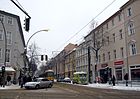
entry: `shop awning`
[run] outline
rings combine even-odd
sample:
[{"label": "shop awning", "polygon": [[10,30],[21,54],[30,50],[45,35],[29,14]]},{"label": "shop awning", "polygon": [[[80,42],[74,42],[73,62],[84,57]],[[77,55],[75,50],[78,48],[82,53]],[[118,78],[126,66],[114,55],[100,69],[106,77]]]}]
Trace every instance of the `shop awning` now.
[{"label": "shop awning", "polygon": [[[8,72],[14,72],[15,70],[11,67],[5,67],[5,71]],[[1,72],[1,68],[0,66],[0,70]]]}]

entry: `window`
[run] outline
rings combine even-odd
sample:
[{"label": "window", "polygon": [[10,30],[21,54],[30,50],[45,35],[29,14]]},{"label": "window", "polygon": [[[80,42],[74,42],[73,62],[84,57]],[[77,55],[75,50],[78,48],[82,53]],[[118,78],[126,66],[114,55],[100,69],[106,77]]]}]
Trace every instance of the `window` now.
[{"label": "window", "polygon": [[7,31],[7,44],[11,44],[12,42],[12,36],[11,32]]},{"label": "window", "polygon": [[135,33],[134,25],[133,22],[130,22],[128,25],[128,34],[131,35]]},{"label": "window", "polygon": [[6,49],[6,62],[10,62],[10,49]]},{"label": "window", "polygon": [[132,14],[132,8],[128,8],[127,11],[127,16],[131,16]]},{"label": "window", "polygon": [[112,26],[114,26],[114,19],[112,19]]},{"label": "window", "polygon": [[107,43],[109,46],[109,35],[107,38]]},{"label": "window", "polygon": [[140,80],[140,69],[138,68],[136,69],[131,69],[131,79],[134,80]]},{"label": "window", "polygon": [[135,55],[136,53],[136,43],[131,43],[130,46],[130,55]]},{"label": "window", "polygon": [[119,14],[118,17],[118,21],[121,21],[121,14]]},{"label": "window", "polygon": [[0,30],[0,40],[3,40],[3,30]]},{"label": "window", "polygon": [[119,30],[120,39],[123,39],[123,35],[122,30],[123,29]]},{"label": "window", "polygon": [[112,51],[114,52],[114,58],[115,60],[117,56],[116,55],[116,50]]},{"label": "window", "polygon": [[108,60],[110,60],[111,59],[110,52],[108,52]]},{"label": "window", "polygon": [[8,17],[7,23],[12,25],[13,23],[12,18],[10,17]]},{"label": "window", "polygon": [[0,59],[2,59],[2,48],[0,48]]},{"label": "window", "polygon": [[120,49],[121,58],[125,57],[124,56],[124,48],[122,46]]},{"label": "window", "polygon": [[4,22],[4,16],[0,14],[0,21]]},{"label": "window", "polygon": [[113,35],[113,42],[115,42],[115,32]]},{"label": "window", "polygon": [[106,25],[106,29],[108,29],[108,22]]}]

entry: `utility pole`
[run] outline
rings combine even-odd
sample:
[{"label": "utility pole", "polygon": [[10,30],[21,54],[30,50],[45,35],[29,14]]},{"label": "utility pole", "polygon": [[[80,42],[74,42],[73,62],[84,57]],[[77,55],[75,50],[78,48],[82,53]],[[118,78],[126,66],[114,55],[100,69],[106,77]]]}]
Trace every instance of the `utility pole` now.
[{"label": "utility pole", "polygon": [[90,45],[88,48],[88,82],[91,83],[90,74],[91,76],[90,70],[91,72],[90,68],[91,62],[90,49]]}]

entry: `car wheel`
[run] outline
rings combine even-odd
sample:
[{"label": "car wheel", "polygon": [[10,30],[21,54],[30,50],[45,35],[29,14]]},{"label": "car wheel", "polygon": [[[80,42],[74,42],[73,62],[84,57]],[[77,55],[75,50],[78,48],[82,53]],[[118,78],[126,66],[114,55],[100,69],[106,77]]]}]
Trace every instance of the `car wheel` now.
[{"label": "car wheel", "polygon": [[35,88],[38,89],[41,87],[38,85],[36,85]]},{"label": "car wheel", "polygon": [[52,84],[49,84],[48,88],[51,88],[52,86]]}]

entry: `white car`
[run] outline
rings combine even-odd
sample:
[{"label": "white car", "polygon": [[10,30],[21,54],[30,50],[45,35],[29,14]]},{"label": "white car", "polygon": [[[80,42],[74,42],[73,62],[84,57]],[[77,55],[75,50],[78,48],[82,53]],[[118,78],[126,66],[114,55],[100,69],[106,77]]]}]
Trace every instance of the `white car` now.
[{"label": "white car", "polygon": [[53,81],[51,81],[45,78],[36,78],[34,81],[25,83],[24,87],[27,89],[32,88],[38,89],[41,88],[51,88],[53,85]]}]

